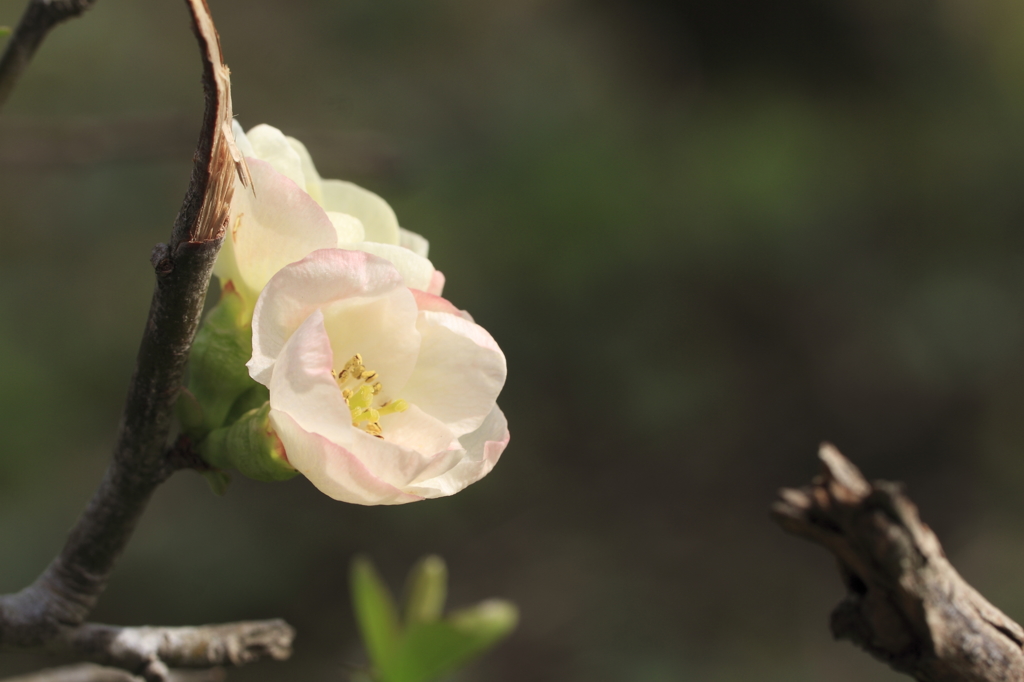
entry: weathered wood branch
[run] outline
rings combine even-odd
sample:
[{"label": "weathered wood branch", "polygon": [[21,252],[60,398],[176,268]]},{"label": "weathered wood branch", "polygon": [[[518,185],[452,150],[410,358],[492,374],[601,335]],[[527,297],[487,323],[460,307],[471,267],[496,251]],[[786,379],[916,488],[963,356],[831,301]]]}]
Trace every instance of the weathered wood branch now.
[{"label": "weathered wood branch", "polygon": [[[222,60],[219,40],[205,0],[187,0],[202,55],[206,107],[189,187],[168,244],[156,246],[152,256],[156,285],[110,466],[91,501],[76,523],[61,553],[34,583],[17,594],[0,596],[0,646],[44,646],[69,651],[86,659],[120,667],[149,680],[167,680],[168,667],[236,665],[263,657],[279,659],[289,656],[294,631],[282,622],[241,623],[197,628],[120,628],[83,623],[106,586],[106,582],[155,489],[176,470],[198,464],[185,438],[168,448],[174,408],[191,346],[200,319],[213,264],[224,236],[236,174],[245,183],[248,176],[231,134],[231,108],[228,71]],[[91,2],[41,0],[32,2],[28,12],[42,12],[50,18],[61,16],[59,8],[84,10]]]},{"label": "weathered wood branch", "polygon": [[29,3],[12,35],[8,41],[0,61],[0,107],[4,104],[22,73],[29,63],[40,45],[51,29],[63,21],[81,15],[94,4],[96,0],[29,0]]},{"label": "weathered wood branch", "polygon": [[786,531],[827,547],[838,559],[847,595],[831,614],[831,627],[834,638],[851,640],[877,658],[922,682],[1018,682],[1024,679],[1024,629],[983,598],[949,563],[935,534],[920,519],[915,505],[904,495],[900,485],[879,480],[869,485],[857,468],[827,443],[818,453],[824,469],[807,488],[782,490],[772,509],[773,517]]},{"label": "weathered wood branch", "polygon": [[50,649],[104,665],[118,667],[142,676],[146,680],[167,680],[170,668],[212,668],[218,666],[236,666],[262,659],[284,660],[290,656],[295,630],[281,619],[212,625],[176,627],[121,627],[88,623],[66,631],[48,645]]}]

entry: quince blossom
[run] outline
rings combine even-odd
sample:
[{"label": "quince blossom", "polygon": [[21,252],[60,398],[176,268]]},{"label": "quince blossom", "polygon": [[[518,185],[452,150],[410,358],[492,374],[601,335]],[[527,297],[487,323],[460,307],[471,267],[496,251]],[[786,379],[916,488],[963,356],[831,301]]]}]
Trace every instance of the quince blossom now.
[{"label": "quince blossom", "polygon": [[390,261],[400,272],[407,286],[440,295],[445,279],[427,258],[428,242],[423,237],[400,227],[393,210],[381,197],[350,182],[321,178],[303,143],[266,124],[255,126],[246,135],[235,121],[234,130],[236,145],[246,160],[252,181],[251,190],[236,183],[232,204],[229,229],[214,269],[223,285],[230,281],[251,310],[259,293],[274,274],[286,265],[299,260],[315,250],[335,247],[368,252]]},{"label": "quince blossom", "polygon": [[490,334],[442,297],[409,287],[396,265],[368,252],[324,248],[282,268],[270,278],[256,304],[253,318],[252,357],[248,364],[251,377],[269,388],[269,419],[291,465],[331,498],[358,504],[396,504],[454,494],[491,471],[509,440],[506,419],[495,403],[506,377],[505,358]]}]

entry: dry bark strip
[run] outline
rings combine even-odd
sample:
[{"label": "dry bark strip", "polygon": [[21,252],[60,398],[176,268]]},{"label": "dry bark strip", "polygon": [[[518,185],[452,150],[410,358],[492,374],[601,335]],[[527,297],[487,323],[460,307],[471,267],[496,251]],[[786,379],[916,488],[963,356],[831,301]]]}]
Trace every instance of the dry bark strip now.
[{"label": "dry bark strip", "polygon": [[825,443],[818,454],[824,469],[806,488],[780,490],[780,500],[773,505],[772,516],[786,531],[827,547],[838,559],[840,572],[848,593],[831,615],[831,630],[836,639],[849,639],[880,660],[922,682],[1021,682],[1024,678],[1024,629],[986,600],[960,576],[947,559],[934,532],[920,520],[916,506],[904,495],[900,485],[883,481],[868,483],[857,468],[833,447]]},{"label": "dry bark strip", "polygon": [[[156,285],[110,465],[97,490],[73,528],[62,551],[34,583],[19,593],[0,596],[0,646],[44,646],[85,659],[120,667],[154,682],[168,680],[168,666],[201,667],[236,665],[261,658],[283,659],[290,655],[294,630],[281,620],[263,621],[191,628],[127,628],[85,623],[155,489],[177,470],[199,464],[185,441],[167,448],[174,408],[191,346],[200,318],[213,265],[225,233],[236,174],[247,185],[248,174],[233,141],[228,71],[222,60],[219,39],[205,0],[187,0],[202,57],[206,108],[188,190],[167,244],[158,245],[152,254]],[[58,21],[38,22],[60,8],[81,11],[92,2],[64,0],[32,0],[12,40],[17,41],[23,26],[36,24],[42,35]],[[0,89],[11,80],[0,59]]]}]

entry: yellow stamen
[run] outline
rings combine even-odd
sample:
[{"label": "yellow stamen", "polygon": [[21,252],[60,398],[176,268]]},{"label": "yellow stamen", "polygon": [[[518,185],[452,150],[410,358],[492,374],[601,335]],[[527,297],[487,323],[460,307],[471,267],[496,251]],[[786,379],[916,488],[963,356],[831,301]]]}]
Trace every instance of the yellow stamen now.
[{"label": "yellow stamen", "polygon": [[377,411],[382,415],[392,414],[402,412],[408,409],[409,405],[404,399],[397,399],[381,406]]},{"label": "yellow stamen", "polygon": [[[362,355],[357,353],[347,361],[340,372],[332,370],[332,374],[341,390],[342,396],[350,410],[352,425],[378,438],[383,438],[383,430],[379,422],[381,416],[405,411],[409,406],[406,401],[399,399],[383,403],[373,408],[374,398],[383,392],[383,384],[376,380],[379,376],[376,371],[367,369],[363,364]],[[352,386],[353,381],[363,382],[359,385]]]}]

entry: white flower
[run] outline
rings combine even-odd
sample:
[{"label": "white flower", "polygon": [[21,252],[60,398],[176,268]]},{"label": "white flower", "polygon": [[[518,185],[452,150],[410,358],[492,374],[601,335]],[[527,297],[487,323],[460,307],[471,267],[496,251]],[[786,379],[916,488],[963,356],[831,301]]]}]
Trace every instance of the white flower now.
[{"label": "white flower", "polygon": [[230,281],[251,309],[260,292],[273,275],[287,264],[297,261],[317,249],[338,247],[372,253],[393,263],[403,277],[407,286],[440,295],[445,280],[427,258],[428,242],[423,237],[401,228],[392,209],[381,197],[350,182],[321,178],[303,144],[268,125],[258,125],[245,134],[236,122],[234,128],[237,146],[245,158],[252,178],[252,189],[236,184],[231,210],[230,225],[214,270],[224,286]]},{"label": "white flower", "polygon": [[361,251],[324,249],[280,269],[263,290],[256,305],[253,320],[253,355],[248,365],[251,377],[270,388],[270,421],[284,447],[288,461],[329,497],[357,504],[396,504],[453,494],[490,472],[509,440],[507,422],[495,402],[507,376],[504,355],[488,333],[442,297],[408,288],[396,267],[383,259]]}]

